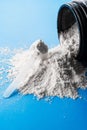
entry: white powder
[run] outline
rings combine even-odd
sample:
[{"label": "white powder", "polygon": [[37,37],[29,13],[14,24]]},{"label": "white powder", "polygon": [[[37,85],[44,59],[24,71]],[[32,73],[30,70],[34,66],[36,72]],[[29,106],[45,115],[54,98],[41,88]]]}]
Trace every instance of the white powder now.
[{"label": "white powder", "polygon": [[12,84],[8,87],[4,94],[4,97],[8,97],[17,89],[23,94],[33,94],[39,98],[42,98],[46,96],[57,96],[62,98],[63,97],[69,97],[74,99],[78,97],[78,88],[83,88],[83,89],[87,87],[87,82],[85,74],[86,69],[76,60],[75,59],[79,46],[79,31],[76,23],[70,29],[65,32],[61,32],[60,34],[60,38],[61,44],[54,48],[48,50],[48,48],[42,40],[38,40],[31,45],[30,49],[24,50],[23,50],[15,55],[13,57],[11,60],[11,65],[13,66],[9,71],[8,77],[12,79],[14,79],[13,80]]}]

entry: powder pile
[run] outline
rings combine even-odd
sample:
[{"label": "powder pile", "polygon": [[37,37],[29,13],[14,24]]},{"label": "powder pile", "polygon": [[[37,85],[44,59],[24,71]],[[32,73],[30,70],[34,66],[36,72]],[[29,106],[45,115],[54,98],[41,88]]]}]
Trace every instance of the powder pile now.
[{"label": "powder pile", "polygon": [[80,88],[85,89],[87,86],[87,82],[85,74],[86,70],[76,59],[75,61],[75,57],[78,51],[79,45],[79,32],[77,24],[75,23],[71,28],[64,32],[61,32],[60,35],[60,40],[61,44],[54,48],[50,49],[49,50],[47,46],[42,40],[38,40],[32,44],[30,48],[22,51],[13,56],[13,57],[11,60],[11,65],[14,66],[10,68],[8,76],[9,78],[13,79],[13,80],[12,84],[8,87],[4,94],[4,97],[8,97],[17,89],[23,94],[33,94],[39,98],[39,99],[44,97],[47,96],[57,96],[61,98],[65,97],[69,97],[74,99],[78,97],[78,88]]}]

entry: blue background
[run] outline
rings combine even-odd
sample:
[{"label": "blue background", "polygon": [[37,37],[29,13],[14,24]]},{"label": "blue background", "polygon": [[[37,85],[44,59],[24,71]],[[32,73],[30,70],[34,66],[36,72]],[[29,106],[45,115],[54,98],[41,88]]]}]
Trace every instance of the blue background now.
[{"label": "blue background", "polygon": [[[65,98],[61,99],[57,97],[48,102],[44,99],[43,99],[39,101],[32,95],[23,96],[16,93],[11,97],[7,99],[3,99],[2,95],[6,87],[8,87],[9,83],[6,83],[3,88],[2,86],[0,89],[0,130],[53,130],[87,130],[87,90],[79,90],[80,95],[84,98],[82,98],[74,100]],[[0,0],[0,47],[8,47],[13,49],[15,48],[19,48],[27,46],[30,46],[32,42],[38,39],[42,39],[48,44],[49,48],[52,47],[56,46],[58,44],[57,29],[57,16],[58,10],[59,8],[62,4],[67,2],[67,0],[60,0],[62,1],[54,0],[12,0],[14,1],[8,0]]]}]

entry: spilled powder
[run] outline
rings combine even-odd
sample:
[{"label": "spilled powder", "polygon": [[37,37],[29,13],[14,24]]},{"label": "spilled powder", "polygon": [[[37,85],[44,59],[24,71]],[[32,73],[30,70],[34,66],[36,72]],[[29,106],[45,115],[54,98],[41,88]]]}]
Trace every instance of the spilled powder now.
[{"label": "spilled powder", "polygon": [[25,50],[21,50],[21,51],[16,53],[10,61],[10,63],[12,66],[9,70],[8,77],[13,80],[12,84],[8,87],[4,94],[5,97],[9,97],[17,88],[22,94],[33,94],[39,98],[39,99],[44,97],[47,96],[57,96],[61,98],[65,97],[69,97],[74,99],[78,97],[78,88],[80,88],[85,89],[87,86],[87,82],[85,74],[86,70],[76,59],[75,61],[75,57],[78,51],[79,45],[79,32],[76,22],[69,30],[60,33],[60,39],[61,45],[60,43],[57,47],[50,49],[49,50],[47,46],[42,40],[38,40],[33,43],[29,49]]}]

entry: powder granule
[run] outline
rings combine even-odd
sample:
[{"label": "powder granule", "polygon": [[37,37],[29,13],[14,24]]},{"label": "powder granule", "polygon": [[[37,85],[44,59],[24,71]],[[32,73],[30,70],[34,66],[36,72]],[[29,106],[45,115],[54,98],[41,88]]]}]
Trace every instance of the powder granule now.
[{"label": "powder granule", "polygon": [[[40,57],[41,58],[41,62],[39,62],[39,64],[36,70],[31,73],[31,75],[28,79],[26,83],[25,80],[27,77],[24,77],[25,79],[22,79],[23,84],[19,86],[16,86],[16,90],[17,89],[23,94],[33,94],[37,96],[38,98],[42,98],[46,96],[57,96],[62,98],[65,97],[69,97],[74,99],[78,97],[78,88],[86,88],[87,86],[87,81],[85,76],[85,72],[86,70],[76,59],[75,61],[75,57],[78,51],[79,45],[79,32],[77,24],[75,23],[70,29],[65,32],[61,32],[60,34],[60,38],[61,44],[54,48],[50,49],[49,49],[44,58]],[[7,75],[11,78],[13,78],[13,83],[17,77],[18,74],[23,71],[23,73],[22,75],[32,69],[34,64],[38,58],[40,56],[36,54],[38,53],[33,53],[33,54],[30,58],[30,54],[33,52],[35,52],[34,50],[35,48],[32,49],[22,51],[24,52],[18,53],[11,59],[11,63],[13,67],[9,70],[9,75]],[[29,65],[31,62],[33,57],[34,60],[31,66]],[[40,40],[36,41],[36,45],[37,44],[40,42],[43,42],[41,40],[39,41]],[[42,47],[41,49],[42,53],[43,51]],[[20,83],[21,75],[20,77],[19,81]],[[32,47],[34,45],[31,45],[31,49]],[[39,49],[37,48],[36,48],[37,50]],[[24,67],[21,66],[25,65],[24,66]],[[47,47],[45,44],[44,45]],[[27,75],[29,74],[28,72]],[[27,71],[26,69],[27,67]],[[24,72],[23,70],[24,68]]]}]

